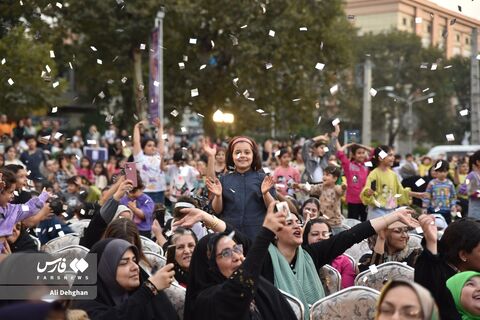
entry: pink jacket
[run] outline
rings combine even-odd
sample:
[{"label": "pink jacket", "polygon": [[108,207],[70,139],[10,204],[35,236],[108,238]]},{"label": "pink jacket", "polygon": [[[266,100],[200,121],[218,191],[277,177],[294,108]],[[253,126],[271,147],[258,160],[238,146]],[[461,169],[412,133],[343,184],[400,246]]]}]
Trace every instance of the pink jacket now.
[{"label": "pink jacket", "polygon": [[340,159],[345,176],[347,180],[346,199],[347,203],[358,204],[362,203],[360,198],[360,194],[365,185],[369,172],[369,168],[362,163],[358,163],[350,160],[343,151],[337,151],[336,155]]},{"label": "pink jacket", "polygon": [[342,289],[353,286],[356,274],[356,270],[355,270],[351,261],[348,257],[344,255],[340,255],[332,261],[332,267],[336,269],[341,275],[342,283],[341,287]]}]

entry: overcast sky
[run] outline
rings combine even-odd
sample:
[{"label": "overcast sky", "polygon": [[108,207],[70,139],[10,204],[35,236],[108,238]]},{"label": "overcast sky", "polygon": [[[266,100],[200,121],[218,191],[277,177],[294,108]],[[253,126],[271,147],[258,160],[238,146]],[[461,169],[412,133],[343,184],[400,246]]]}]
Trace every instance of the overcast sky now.
[{"label": "overcast sky", "polygon": [[428,0],[435,3],[441,6],[445,7],[456,12],[459,12],[458,6],[461,6],[461,13],[476,19],[480,21],[480,0]]}]

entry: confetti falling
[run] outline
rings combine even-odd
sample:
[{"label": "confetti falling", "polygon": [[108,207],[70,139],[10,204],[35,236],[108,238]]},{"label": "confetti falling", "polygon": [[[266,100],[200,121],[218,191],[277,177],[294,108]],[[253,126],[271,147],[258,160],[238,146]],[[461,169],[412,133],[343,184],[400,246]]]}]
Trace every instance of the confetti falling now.
[{"label": "confetti falling", "polygon": [[50,50],[50,58],[55,58],[55,54],[53,50]]},{"label": "confetti falling", "polygon": [[338,91],[338,84],[336,84],[330,88],[330,91],[331,95],[335,95]]},{"label": "confetti falling", "polygon": [[455,140],[454,135],[452,134],[447,134],[446,137],[447,141],[451,142]]},{"label": "confetti falling", "polygon": [[415,182],[415,184],[418,188],[419,187],[425,184],[426,183],[424,179],[422,178],[421,178],[419,179]]},{"label": "confetti falling", "polygon": [[434,98],[430,98],[427,100],[429,104],[432,104],[434,102]]},{"label": "confetti falling", "polygon": [[140,43],[140,50],[145,50],[146,46],[146,45],[142,43],[141,45]]},{"label": "confetti falling", "polygon": [[268,36],[269,35],[271,37],[275,37],[275,31],[273,30],[269,30]]},{"label": "confetti falling", "polygon": [[459,112],[462,117],[465,116],[467,116],[469,114],[469,110],[468,109],[464,109]]},{"label": "confetti falling", "polygon": [[373,88],[372,87],[369,91],[370,95],[373,97],[375,97],[377,93],[377,90]]},{"label": "confetti falling", "polygon": [[303,32],[308,31],[307,27],[300,27],[299,30]]},{"label": "confetti falling", "polygon": [[178,63],[179,69],[183,70],[184,68],[185,70],[185,63],[184,62],[180,62]]},{"label": "confetti falling", "polygon": [[10,86],[11,86],[15,83],[14,82],[10,77],[7,81]]},{"label": "confetti falling", "polygon": [[318,62],[315,66],[316,69],[322,71],[324,69],[325,65],[325,64]]},{"label": "confetti falling", "polygon": [[58,107],[53,107],[51,111],[51,113],[56,113],[58,111]]},{"label": "confetti falling", "polygon": [[337,118],[333,120],[332,123],[333,126],[337,126],[340,122],[341,121]]},{"label": "confetti falling", "polygon": [[195,97],[199,95],[199,92],[197,88],[196,89],[192,89],[191,92],[191,97]]},{"label": "confetti falling", "polygon": [[52,87],[55,88],[59,86],[59,82],[57,81],[53,83],[52,82]]},{"label": "confetti falling", "polygon": [[171,112],[170,113],[173,117],[177,117],[179,114],[179,112],[175,109]]},{"label": "confetti falling", "polygon": [[96,47],[92,46],[90,46],[91,50],[95,52],[97,52],[98,51]]},{"label": "confetti falling", "polygon": [[200,66],[199,69],[200,70],[201,70],[205,69],[207,65],[205,64],[204,64]]},{"label": "confetti falling", "polygon": [[265,67],[267,70],[272,68],[273,67],[272,63],[266,63]]},{"label": "confetti falling", "polygon": [[3,66],[6,62],[6,60],[4,57],[1,61],[1,63]]},{"label": "confetti falling", "polygon": [[388,154],[383,150],[382,149],[379,153],[379,156],[382,160],[388,156]]},{"label": "confetti falling", "polygon": [[102,65],[102,63],[103,63],[101,59],[97,59],[97,64]]},{"label": "confetti falling", "polygon": [[437,70],[437,64],[436,63],[432,63],[431,68],[431,70]]},{"label": "confetti falling", "polygon": [[420,17],[416,17],[415,19],[415,23],[418,24],[422,23],[423,19]]},{"label": "confetti falling", "polygon": [[195,38],[190,38],[189,40],[189,44],[193,44],[193,45],[197,44],[197,39]]}]

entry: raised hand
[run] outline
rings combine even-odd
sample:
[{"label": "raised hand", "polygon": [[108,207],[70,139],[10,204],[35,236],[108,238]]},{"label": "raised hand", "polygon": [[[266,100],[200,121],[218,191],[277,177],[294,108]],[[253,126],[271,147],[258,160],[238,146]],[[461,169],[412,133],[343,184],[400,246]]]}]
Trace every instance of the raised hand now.
[{"label": "raised hand", "polygon": [[174,279],[175,271],[172,269],[174,269],[174,265],[175,264],[171,263],[166,265],[160,269],[154,274],[147,279],[156,287],[156,289],[160,291],[169,287],[173,283]]},{"label": "raised hand", "polygon": [[278,202],[274,201],[269,204],[267,211],[263,224],[264,227],[275,233],[281,231],[284,226],[285,226],[287,215],[284,211],[274,212],[275,207]]},{"label": "raised hand", "polygon": [[185,215],[183,218],[173,223],[173,226],[179,226],[187,228],[191,228],[195,223],[202,221],[207,213],[200,209],[196,208],[182,208],[184,209],[180,209],[180,212]]},{"label": "raised hand", "polygon": [[209,191],[210,192],[216,196],[221,196],[222,194],[222,186],[218,178],[215,178],[212,182],[212,179],[206,179],[206,185]]},{"label": "raised hand", "polygon": [[265,195],[275,184],[274,178],[272,176],[268,175],[266,175],[261,185],[261,189],[262,195]]},{"label": "raised hand", "polygon": [[398,221],[400,221],[410,227],[415,228],[419,226],[419,224],[417,220],[412,217],[412,214],[415,212],[411,209],[406,208],[402,209],[399,209],[395,211],[395,213],[398,217]]},{"label": "raised hand", "polygon": [[203,148],[204,152],[210,157],[215,157],[216,153],[216,146],[213,147],[213,148],[209,146],[208,142],[204,143]]},{"label": "raised hand", "polygon": [[437,228],[435,222],[435,218],[433,215],[423,214],[418,218],[418,220],[424,234],[425,239],[427,243],[434,243],[436,244],[438,236],[437,235]]}]

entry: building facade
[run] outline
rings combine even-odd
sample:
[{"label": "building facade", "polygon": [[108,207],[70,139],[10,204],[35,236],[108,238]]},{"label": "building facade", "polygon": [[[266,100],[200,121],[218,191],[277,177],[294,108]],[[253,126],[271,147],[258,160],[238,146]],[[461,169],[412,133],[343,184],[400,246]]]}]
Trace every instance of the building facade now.
[{"label": "building facade", "polygon": [[345,10],[348,15],[352,17],[351,22],[359,29],[359,34],[370,33],[380,33],[393,29],[411,32],[417,34],[421,39],[423,46],[427,47],[431,45],[444,49],[447,58],[457,55],[461,55],[467,57],[471,57],[471,45],[472,29],[476,27],[480,29],[480,21],[464,15],[460,12],[456,12],[442,7],[432,2],[424,0],[346,0],[345,6]]}]

